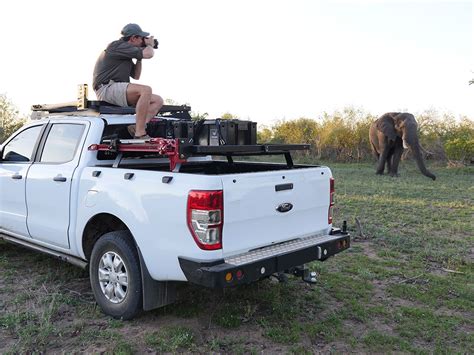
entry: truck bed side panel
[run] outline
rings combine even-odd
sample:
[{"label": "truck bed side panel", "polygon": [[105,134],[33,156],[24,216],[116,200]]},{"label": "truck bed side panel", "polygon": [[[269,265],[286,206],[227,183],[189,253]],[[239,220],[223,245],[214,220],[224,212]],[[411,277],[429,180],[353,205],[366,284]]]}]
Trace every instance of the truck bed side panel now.
[{"label": "truck bed side panel", "polygon": [[[182,255],[205,259],[217,259],[222,258],[222,251],[204,251],[198,248],[187,227],[186,217],[187,199],[188,192],[193,189],[212,190],[222,189],[221,178],[209,176],[115,168],[92,167],[83,169],[79,191],[78,222],[76,232],[77,249],[82,251],[82,233],[88,221],[93,217],[101,213],[109,213],[122,220],[130,230],[142,253],[152,278],[159,280],[186,280],[179,266],[178,256]],[[162,183],[162,176],[170,176],[174,178],[168,183]],[[128,173],[134,173],[133,177],[129,181],[123,177]],[[102,171],[98,177],[92,177],[92,171]]]}]

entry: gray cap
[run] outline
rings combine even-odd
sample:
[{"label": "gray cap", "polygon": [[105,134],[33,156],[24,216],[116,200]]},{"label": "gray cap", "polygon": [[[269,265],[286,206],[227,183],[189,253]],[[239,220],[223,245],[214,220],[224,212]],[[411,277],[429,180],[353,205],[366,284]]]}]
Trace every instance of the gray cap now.
[{"label": "gray cap", "polygon": [[150,33],[142,31],[142,30],[138,24],[130,23],[129,23],[122,29],[121,33],[123,37],[138,36],[145,37],[149,37]]}]

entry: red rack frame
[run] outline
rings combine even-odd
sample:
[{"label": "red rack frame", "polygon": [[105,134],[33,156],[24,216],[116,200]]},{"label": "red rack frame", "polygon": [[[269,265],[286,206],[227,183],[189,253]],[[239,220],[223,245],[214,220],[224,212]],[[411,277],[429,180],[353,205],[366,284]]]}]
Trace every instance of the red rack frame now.
[{"label": "red rack frame", "polygon": [[106,151],[123,153],[124,152],[145,152],[156,153],[168,157],[170,161],[170,170],[174,171],[178,164],[186,162],[186,159],[184,155],[179,153],[179,139],[152,138],[143,142],[124,143],[113,139],[109,144],[93,144],[88,147],[88,150],[93,151]]}]

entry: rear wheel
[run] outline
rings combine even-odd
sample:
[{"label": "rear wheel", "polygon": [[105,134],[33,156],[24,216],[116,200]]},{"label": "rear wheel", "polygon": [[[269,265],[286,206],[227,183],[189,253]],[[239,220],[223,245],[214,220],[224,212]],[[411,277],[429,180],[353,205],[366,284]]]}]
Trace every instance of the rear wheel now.
[{"label": "rear wheel", "polygon": [[122,319],[130,319],[137,315],[142,309],[142,288],[140,266],[137,250],[131,235],[128,231],[115,231],[104,234],[96,243],[93,248],[90,263],[90,277],[92,289],[96,300],[103,312],[115,318]]}]

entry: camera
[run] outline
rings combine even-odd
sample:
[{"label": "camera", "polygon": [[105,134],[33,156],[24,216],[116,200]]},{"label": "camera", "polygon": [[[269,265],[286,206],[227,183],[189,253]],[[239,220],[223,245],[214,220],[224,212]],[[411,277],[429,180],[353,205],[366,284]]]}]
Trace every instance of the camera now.
[{"label": "camera", "polygon": [[[154,41],[153,48],[156,49],[158,48],[159,43],[157,39],[154,39]],[[140,46],[145,47],[146,47],[145,40],[145,38],[143,38],[142,45]]]}]

